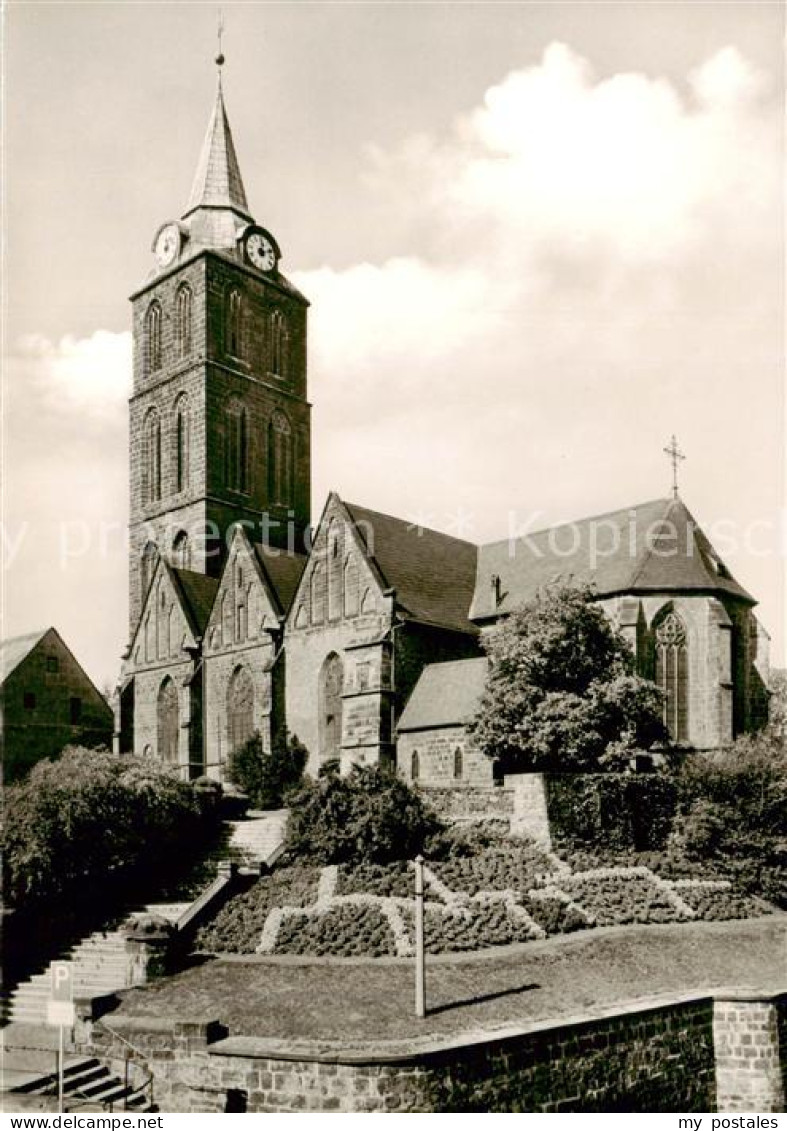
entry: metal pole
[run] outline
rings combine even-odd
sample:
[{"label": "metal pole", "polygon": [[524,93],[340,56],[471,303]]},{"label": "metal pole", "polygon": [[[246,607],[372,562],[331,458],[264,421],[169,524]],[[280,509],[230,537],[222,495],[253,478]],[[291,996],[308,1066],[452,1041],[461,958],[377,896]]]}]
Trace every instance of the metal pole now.
[{"label": "metal pole", "polygon": [[58,1025],[59,1035],[58,1070],[58,1110],[61,1115],[64,1110],[64,1025]]},{"label": "metal pole", "polygon": [[425,964],[424,941],[424,899],[423,876],[423,857],[419,854],[415,859],[415,959],[416,963],[415,976],[415,1011],[417,1017],[424,1018],[426,1014],[425,1003]]}]

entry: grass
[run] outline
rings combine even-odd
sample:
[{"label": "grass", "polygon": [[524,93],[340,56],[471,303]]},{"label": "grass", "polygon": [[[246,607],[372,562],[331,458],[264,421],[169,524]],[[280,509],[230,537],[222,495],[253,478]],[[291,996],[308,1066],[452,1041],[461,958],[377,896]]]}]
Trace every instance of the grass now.
[{"label": "grass", "polygon": [[212,960],[166,980],[125,992],[119,1013],[140,1017],[220,1020],[233,1035],[291,1040],[298,1039],[347,1046],[368,1042],[408,1040],[572,1015],[640,996],[703,990],[717,986],[783,985],[786,975],[787,916],[775,916],[756,920],[624,927],[551,939],[494,952],[430,960],[427,972],[428,1017],[420,1022],[412,1016],[413,970],[412,961],[322,961],[311,959],[232,958]]}]

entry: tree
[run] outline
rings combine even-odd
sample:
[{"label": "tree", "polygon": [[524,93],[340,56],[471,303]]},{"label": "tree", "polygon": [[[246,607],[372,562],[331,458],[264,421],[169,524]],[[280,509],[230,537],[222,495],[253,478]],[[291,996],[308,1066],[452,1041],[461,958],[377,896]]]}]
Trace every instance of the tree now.
[{"label": "tree", "polygon": [[410,858],[422,850],[425,839],[439,830],[440,824],[417,792],[387,768],[374,767],[354,767],[346,777],[333,773],[307,782],[299,792],[293,795],[286,835],[286,845],[295,855],[305,857],[319,864],[385,862]]},{"label": "tree", "polygon": [[308,752],[296,736],[288,736],[286,732],[279,733],[274,739],[270,753],[265,752],[260,734],[256,732],[248,741],[234,750],[230,757],[228,769],[229,779],[247,794],[253,806],[263,809],[280,808],[283,804],[288,791],[300,784],[308,758]]},{"label": "tree", "polygon": [[490,660],[490,672],[479,709],[469,728],[478,748],[508,771],[545,770],[593,770],[617,768],[632,749],[646,749],[665,736],[662,720],[663,695],[657,686],[635,674],[632,651],[595,600],[591,586],[559,580],[541,589],[535,598],[500,622],[483,642]]}]

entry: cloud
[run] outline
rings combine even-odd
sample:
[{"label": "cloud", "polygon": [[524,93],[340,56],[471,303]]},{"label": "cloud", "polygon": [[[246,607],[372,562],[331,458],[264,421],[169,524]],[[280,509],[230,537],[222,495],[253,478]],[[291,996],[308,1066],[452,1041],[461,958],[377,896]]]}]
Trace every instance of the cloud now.
[{"label": "cloud", "polygon": [[[78,339],[69,335],[55,343],[40,335],[31,335],[21,339],[12,363],[19,378],[32,383],[39,410],[70,413],[90,422],[118,421],[131,392],[131,334],[97,330],[90,338]],[[18,382],[10,382],[10,389],[19,388]]]}]

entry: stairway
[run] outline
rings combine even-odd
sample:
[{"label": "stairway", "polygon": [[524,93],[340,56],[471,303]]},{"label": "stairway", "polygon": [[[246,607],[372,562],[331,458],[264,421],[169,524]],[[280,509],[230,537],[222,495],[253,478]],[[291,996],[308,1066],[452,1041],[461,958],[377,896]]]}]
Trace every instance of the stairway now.
[{"label": "stairway", "polygon": [[288,810],[264,811],[250,810],[244,818],[230,822],[230,837],[228,845],[228,855],[238,861],[242,866],[257,867],[263,862],[271,863],[277,851],[283,845]]},{"label": "stairway", "polygon": [[[64,1110],[69,1111],[101,1111],[111,1108],[128,1110],[140,1113],[155,1111],[155,1107],[150,1104],[150,1090],[134,1082],[140,1079],[139,1071],[127,1084],[96,1058],[71,1058],[66,1061],[64,1072]],[[58,1082],[56,1073],[46,1073],[10,1089],[9,1094],[19,1093],[41,1096],[57,1096]]]},{"label": "stairway", "polygon": [[[75,997],[86,997],[109,993],[126,987],[127,963],[124,927],[113,930],[95,932],[56,956],[52,961],[69,961],[72,965]],[[2,1016],[4,1022],[31,1025],[46,1025],[47,1002],[51,994],[51,962],[46,968],[18,984],[8,995],[2,994]],[[175,922],[188,907],[189,903],[168,903],[164,904],[149,904],[130,913],[129,920],[148,914],[158,915]]]}]

